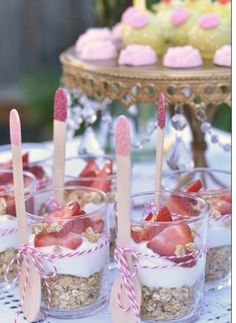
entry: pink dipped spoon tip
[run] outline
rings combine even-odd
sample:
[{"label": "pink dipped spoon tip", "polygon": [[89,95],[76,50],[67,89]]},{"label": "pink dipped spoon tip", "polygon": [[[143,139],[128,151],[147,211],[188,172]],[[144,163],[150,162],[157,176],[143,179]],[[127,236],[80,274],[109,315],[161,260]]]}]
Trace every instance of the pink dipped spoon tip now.
[{"label": "pink dipped spoon tip", "polygon": [[157,120],[159,128],[162,129],[164,129],[166,120],[166,100],[165,95],[164,93],[160,93],[158,108]]},{"label": "pink dipped spoon tip", "polygon": [[18,146],[22,145],[21,144],[21,124],[18,112],[16,109],[12,109],[10,112],[10,139],[12,144]]},{"label": "pink dipped spoon tip", "polygon": [[66,90],[65,90],[62,88],[58,88],[55,93],[54,100],[54,120],[65,122],[65,121],[67,117],[67,111],[68,103]]},{"label": "pink dipped spoon tip", "polygon": [[124,156],[128,156],[130,153],[130,133],[128,119],[123,115],[122,115],[118,117],[117,121],[115,138],[116,146],[116,154],[119,155]]}]

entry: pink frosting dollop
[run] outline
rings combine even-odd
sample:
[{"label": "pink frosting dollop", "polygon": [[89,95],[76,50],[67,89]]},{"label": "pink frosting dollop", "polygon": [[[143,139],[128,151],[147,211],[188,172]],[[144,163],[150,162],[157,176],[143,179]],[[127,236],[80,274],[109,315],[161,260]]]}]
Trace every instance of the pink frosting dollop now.
[{"label": "pink frosting dollop", "polygon": [[120,52],[120,55],[118,60],[118,64],[123,65],[140,66],[151,65],[155,64],[157,61],[157,56],[155,51],[151,46],[147,45],[138,45],[132,44],[134,45],[129,45],[124,49]]},{"label": "pink frosting dollop", "polygon": [[196,49],[189,45],[181,47],[175,47],[169,48],[163,59],[163,65],[170,68],[189,68],[196,67],[202,65],[203,62],[200,53],[198,49]]},{"label": "pink frosting dollop", "polygon": [[188,9],[181,7],[180,7],[173,9],[173,10],[170,17],[171,24],[174,26],[178,26],[182,24],[188,20],[190,15]]},{"label": "pink frosting dollop", "polygon": [[130,7],[126,9],[122,16],[122,21],[131,27],[137,29],[141,28],[145,26],[149,23],[149,17],[148,13],[140,10],[136,7]]},{"label": "pink frosting dollop", "polygon": [[82,51],[83,48],[87,43],[95,41],[101,41],[112,40],[112,34],[109,28],[89,28],[85,33],[80,36],[76,42],[75,46],[75,50],[78,52]]},{"label": "pink frosting dollop", "polygon": [[204,29],[209,29],[217,27],[220,23],[220,19],[218,15],[214,13],[206,13],[202,15],[201,16],[199,19],[199,26]]},{"label": "pink frosting dollop", "polygon": [[90,42],[86,44],[85,44],[81,52],[80,53],[79,57],[84,60],[104,60],[113,59],[113,58],[117,57],[117,51],[116,47],[113,43],[112,41],[106,40],[105,41],[101,40],[99,41]]},{"label": "pink frosting dollop", "polygon": [[213,62],[217,65],[230,67],[231,65],[231,45],[225,45],[220,48],[216,50],[213,60]]}]

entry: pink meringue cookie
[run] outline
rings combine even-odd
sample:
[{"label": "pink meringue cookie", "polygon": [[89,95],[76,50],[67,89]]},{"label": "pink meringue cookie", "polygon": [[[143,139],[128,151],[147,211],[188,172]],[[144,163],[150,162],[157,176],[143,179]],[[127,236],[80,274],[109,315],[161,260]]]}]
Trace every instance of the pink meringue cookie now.
[{"label": "pink meringue cookie", "polygon": [[173,27],[174,26],[178,26],[182,24],[188,20],[190,16],[189,10],[183,7],[176,7],[172,12],[170,17],[170,21]]},{"label": "pink meringue cookie", "polygon": [[149,17],[148,13],[140,10],[136,7],[130,7],[126,9],[122,16],[122,22],[126,23],[126,24],[135,29],[143,28],[145,26],[149,23]]},{"label": "pink meringue cookie", "polygon": [[108,60],[117,57],[117,51],[116,47],[113,43],[112,41],[106,40],[105,41],[101,40],[100,41],[96,41],[87,43],[84,45],[82,50],[80,53],[79,57],[84,60]]},{"label": "pink meringue cookie", "polygon": [[231,65],[231,45],[225,45],[220,48],[216,50],[213,60],[213,62],[217,65],[230,67]]},{"label": "pink meringue cookie", "polygon": [[78,52],[80,52],[83,48],[84,45],[90,42],[96,41],[100,41],[112,40],[112,34],[109,28],[89,28],[85,33],[80,36],[76,42],[75,46],[75,50]]},{"label": "pink meringue cookie", "polygon": [[179,47],[175,47],[169,48],[163,59],[163,64],[165,67],[174,68],[190,68],[199,66],[203,63],[199,50],[194,48],[193,47],[188,45],[188,46]]},{"label": "pink meringue cookie", "polygon": [[151,46],[147,45],[138,45],[132,44],[134,45],[129,45],[124,49],[120,52],[120,55],[118,61],[119,65],[144,66],[147,65],[152,65],[156,63],[157,61],[157,56],[155,51]]},{"label": "pink meringue cookie", "polygon": [[201,15],[199,19],[199,26],[203,29],[211,29],[216,27],[219,26],[220,22],[220,19],[218,15],[214,13],[206,13],[202,15]]}]

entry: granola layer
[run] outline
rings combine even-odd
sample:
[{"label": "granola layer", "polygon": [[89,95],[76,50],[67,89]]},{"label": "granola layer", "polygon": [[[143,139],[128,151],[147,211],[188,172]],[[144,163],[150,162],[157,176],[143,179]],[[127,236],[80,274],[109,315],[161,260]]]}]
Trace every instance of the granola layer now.
[{"label": "granola layer", "polygon": [[206,263],[205,276],[205,281],[207,282],[226,278],[229,274],[231,269],[231,246],[221,246],[223,247],[218,247],[210,248],[207,253]]},{"label": "granola layer", "polygon": [[[70,275],[58,275],[55,277],[47,280],[51,293],[51,303],[49,307],[59,309],[75,309],[84,307],[89,305],[95,302],[98,297],[101,285],[102,272],[96,272],[87,278],[83,277],[79,277]],[[48,303],[48,296],[46,287],[44,283],[42,285],[42,299],[44,303]]]},{"label": "granola layer", "polygon": [[164,320],[177,319],[182,318],[188,315],[193,311],[198,300],[197,294],[203,285],[203,278],[201,283],[200,281],[191,287],[184,285],[178,288],[151,288],[146,286],[142,286],[142,294],[141,315],[142,319],[151,320],[155,321]]},{"label": "granola layer", "polygon": [[[2,252],[0,254],[0,279],[1,281],[4,280],[5,273],[7,266],[15,255],[17,254],[17,250],[13,248],[9,248]],[[12,265],[10,270],[9,273],[9,278],[14,277],[16,277],[17,273],[17,269],[16,265]]]}]

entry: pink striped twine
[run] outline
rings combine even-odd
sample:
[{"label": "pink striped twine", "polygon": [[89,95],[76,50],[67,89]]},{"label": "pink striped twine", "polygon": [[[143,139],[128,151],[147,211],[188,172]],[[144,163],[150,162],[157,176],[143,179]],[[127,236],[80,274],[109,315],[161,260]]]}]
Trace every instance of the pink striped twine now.
[{"label": "pink striped twine", "polygon": [[[132,308],[133,311],[135,315],[137,323],[141,323],[140,315],[140,311],[139,306],[136,299],[135,291],[133,282],[133,278],[137,273],[137,268],[135,264],[135,269],[132,273],[130,271],[128,263],[128,256],[132,256],[136,259],[138,258],[137,257],[135,253],[129,248],[123,248],[117,245],[117,246],[114,253],[114,257],[117,264],[117,267],[121,275],[122,280],[118,294],[118,302],[119,306],[122,310],[126,312],[130,310]],[[123,291],[124,291],[125,291],[129,299],[130,303],[130,307],[126,308],[122,305],[121,299],[121,295]],[[123,289],[124,286],[124,290]]]},{"label": "pink striped twine", "polygon": [[[19,317],[21,311],[23,307],[26,290],[28,282],[29,276],[30,261],[32,261],[42,280],[43,279],[46,286],[48,297],[48,302],[46,311],[44,314],[44,319],[48,318],[47,317],[51,302],[51,292],[48,284],[47,279],[54,278],[57,274],[57,270],[55,264],[53,263],[53,259],[63,259],[67,257],[71,258],[75,256],[80,256],[94,252],[100,249],[109,244],[110,240],[110,237],[108,237],[98,245],[96,247],[88,249],[88,250],[57,254],[48,254],[40,251],[34,247],[27,244],[23,244],[14,258],[11,260],[6,269],[5,276],[5,280],[10,283],[15,283],[20,275],[21,268],[21,264],[22,256],[25,260],[27,265],[26,268],[26,276],[24,284],[22,297],[20,305],[20,309],[17,313],[16,317],[15,322],[16,323]],[[8,278],[11,267],[15,263],[17,264],[18,274],[13,280]],[[52,273],[49,273],[44,264],[45,261],[49,262],[52,269]]]},{"label": "pink striped twine", "polygon": [[[30,261],[32,261],[42,280],[43,279],[46,286],[48,297],[48,303],[46,312],[44,314],[46,320],[51,301],[51,292],[47,280],[48,278],[52,278],[56,276],[57,272],[56,268],[51,259],[45,255],[42,258],[42,253],[38,252],[35,248],[27,244],[23,244],[14,258],[11,260],[6,269],[5,276],[5,280],[10,283],[15,283],[19,279],[21,268],[21,263],[22,257],[26,262],[26,275],[23,288],[22,296],[20,304],[20,308],[17,313],[17,315],[15,319],[15,323],[17,322],[20,314],[20,312],[23,308],[27,285],[28,284],[30,268]],[[14,279],[9,279],[8,277],[11,267],[15,263],[17,264],[18,274]],[[50,264],[52,268],[52,273],[48,274],[46,269],[45,269],[42,261],[47,260]]]},{"label": "pink striped twine", "polygon": [[222,215],[220,215],[220,214],[216,216],[211,216],[210,214],[209,218],[209,221],[216,222],[226,220],[230,218],[231,218],[231,213],[228,214]]}]

